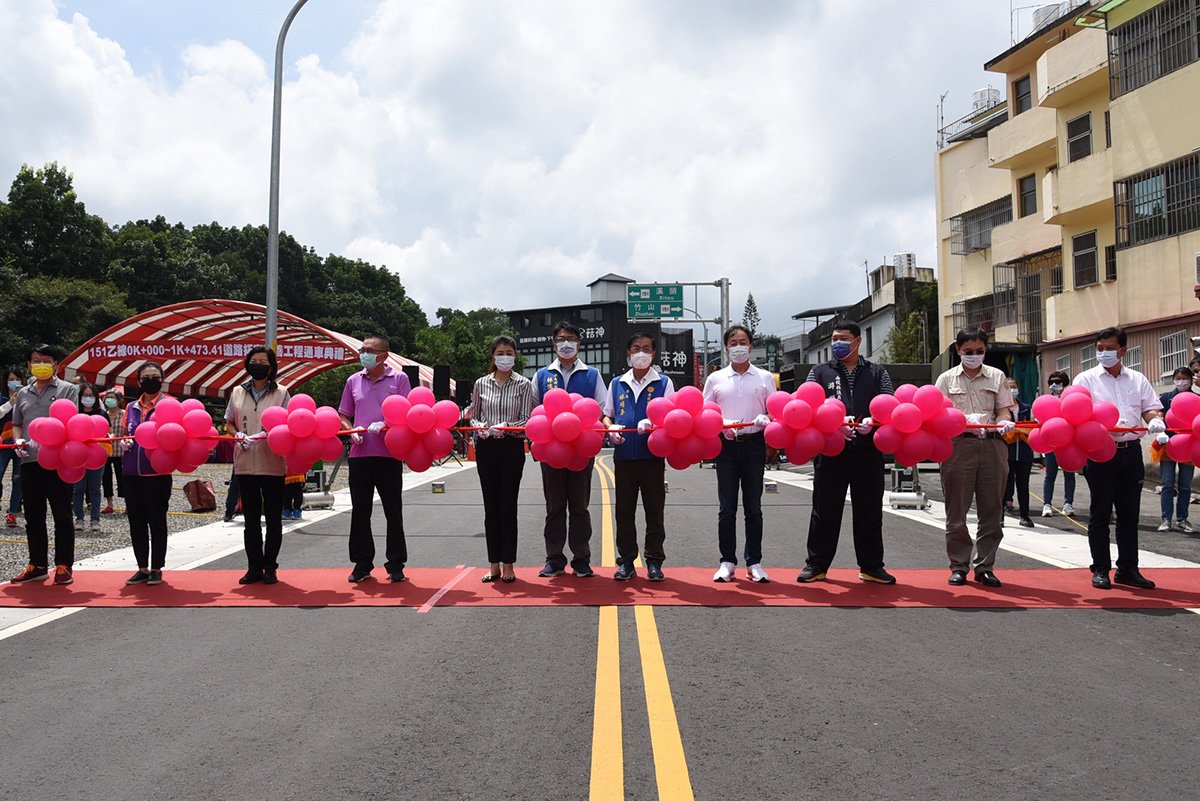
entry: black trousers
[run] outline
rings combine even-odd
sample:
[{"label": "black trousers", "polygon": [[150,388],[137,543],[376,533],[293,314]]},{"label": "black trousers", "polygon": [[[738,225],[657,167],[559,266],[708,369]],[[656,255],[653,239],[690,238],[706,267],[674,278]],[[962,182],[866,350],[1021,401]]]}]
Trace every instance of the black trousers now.
[{"label": "black trousers", "polygon": [[168,539],[167,518],[172,488],[172,475],[145,476],[128,475],[124,477],[126,506],[132,546],[138,566],[143,569],[161,570],[164,565]]},{"label": "black trousers", "polygon": [[64,482],[55,471],[47,470],[36,462],[28,462],[21,465],[21,483],[30,563],[40,567],[48,567],[48,536],[46,507],[48,503],[54,522],[55,554],[55,565],[73,566],[75,545],[75,534],[72,513],[73,485]]},{"label": "black trousers", "polygon": [[[284,487],[284,477],[271,475],[238,475],[242,503],[244,526],[244,544],[249,570],[278,569],[277,559],[282,545],[282,518]],[[264,540],[260,518],[265,516],[265,535]]]},{"label": "black trousers", "polygon": [[736,545],[736,516],[740,489],[745,527],[745,541],[743,555],[746,566],[762,563],[763,516],[761,504],[766,454],[766,445],[762,434],[752,434],[733,440],[722,439],[722,450],[715,463],[719,506],[718,519],[718,541],[721,561],[737,564]]},{"label": "black trousers", "polygon": [[304,482],[296,482],[289,484],[285,484],[283,492],[283,505],[287,510],[299,512],[302,508],[303,502],[304,486]]},{"label": "black trousers", "polygon": [[476,446],[477,469],[484,503],[484,525],[488,562],[512,564],[516,561],[518,534],[518,503],[520,486],[525,463],[524,440],[504,436],[500,439],[481,439]]},{"label": "black trousers", "polygon": [[237,510],[238,503],[240,499],[240,489],[238,477],[236,473],[231,471],[225,502],[225,517],[232,517]]},{"label": "black trousers", "polygon": [[589,566],[591,559],[590,543],[592,528],[589,509],[591,486],[595,460],[589,460],[587,467],[581,471],[553,468],[544,463],[541,464],[543,488],[546,504],[546,515],[544,531],[547,562],[560,570],[568,564],[563,548],[569,544],[573,557],[570,564],[574,567]]},{"label": "black trousers", "polygon": [[116,497],[120,497],[124,498],[123,479],[123,470],[121,457],[110,457],[106,462],[102,478],[103,492],[105,499],[111,499],[114,497],[113,488],[115,478],[116,492]]},{"label": "black trousers", "polygon": [[1096,571],[1111,569],[1111,555],[1109,543],[1109,529],[1114,505],[1116,512],[1116,540],[1118,549],[1117,570],[1136,570],[1138,566],[1138,528],[1144,469],[1140,445],[1135,442],[1132,447],[1118,448],[1115,457],[1109,462],[1099,463],[1089,460],[1084,468],[1084,475],[1089,487],[1090,501],[1088,537],[1092,558],[1091,570]]},{"label": "black trousers", "polygon": [[865,445],[861,447],[851,446],[836,457],[818,456],[814,463],[813,510],[811,514],[807,545],[807,565],[821,571],[827,570],[833,562],[838,545],[847,489],[850,493],[853,519],[853,539],[857,562],[862,570],[881,569],[884,565],[884,549],[882,537],[883,514],[882,503],[884,488],[884,464],[882,454],[872,446]]},{"label": "black trousers", "polygon": [[1012,502],[1015,494],[1019,511],[1020,518],[1028,518],[1030,513],[1029,502],[1029,486],[1032,462],[1018,461],[1009,460],[1009,471],[1004,499],[1006,504]]},{"label": "black trousers", "polygon": [[349,459],[349,487],[352,504],[351,524],[349,538],[349,559],[356,566],[369,568],[374,566],[375,550],[371,521],[376,490],[386,518],[386,569],[402,568],[407,561],[407,552],[403,525],[402,502],[402,486],[403,466],[401,462],[389,457],[355,457]]},{"label": "black trousers", "polygon": [[645,538],[644,561],[662,563],[665,559],[664,547],[665,537],[664,513],[666,494],[664,483],[665,475],[665,462],[662,458],[614,460],[615,490],[616,544],[620,561],[632,563],[638,556],[638,548],[636,522],[636,510],[639,491],[642,499],[646,529]]}]

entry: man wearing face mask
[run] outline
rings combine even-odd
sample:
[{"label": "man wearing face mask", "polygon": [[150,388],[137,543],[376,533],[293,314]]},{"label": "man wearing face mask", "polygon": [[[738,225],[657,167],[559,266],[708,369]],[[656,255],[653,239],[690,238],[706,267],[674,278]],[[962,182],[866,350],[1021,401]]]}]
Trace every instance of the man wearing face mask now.
[{"label": "man wearing face mask", "polygon": [[741,491],[745,525],[745,544],[743,554],[749,580],[765,584],[770,578],[761,565],[762,553],[763,519],[761,504],[766,455],[766,447],[762,432],[770,422],[766,409],[766,401],[776,388],[774,375],[750,364],[751,334],[745,326],[735,325],[725,331],[723,340],[730,362],[728,366],[709,375],[703,390],[704,399],[719,404],[726,424],[749,423],[748,427],[724,429],[721,453],[715,462],[719,503],[718,530],[720,565],[713,578],[714,583],[733,581],[737,562],[736,521],[739,487]]},{"label": "man wearing face mask", "polygon": [[393,369],[386,361],[391,347],[383,336],[371,336],[364,339],[360,353],[361,370],[348,377],[338,409],[344,428],[367,428],[366,433],[353,433],[348,462],[352,511],[349,538],[349,559],[355,565],[348,579],[353,584],[369,579],[374,566],[375,550],[371,521],[376,490],[386,518],[386,569],[390,582],[403,582],[407,554],[402,515],[402,486],[403,464],[391,456],[384,440],[383,400],[392,395],[408,396],[411,382],[403,371]]},{"label": "man wearing face mask", "polygon": [[[553,468],[542,462],[541,468],[546,510],[544,533],[546,548],[546,564],[538,575],[542,577],[554,577],[564,574],[567,563],[564,549],[568,544],[572,553],[571,566],[576,576],[586,578],[594,575],[590,563],[590,540],[592,533],[589,505],[594,460],[590,460],[583,471]],[[533,399],[535,404],[540,404],[546,393],[556,388],[595,399],[602,407],[606,397],[605,384],[598,370],[583,363],[579,356],[581,337],[578,327],[564,321],[555,326],[552,339],[557,357],[551,364],[538,370],[533,381]]]},{"label": "man wearing face mask", "polygon": [[72,486],[61,479],[57,471],[44,468],[37,461],[37,447],[23,437],[33,419],[48,417],[51,404],[57,399],[67,399],[78,406],[79,386],[56,377],[58,351],[50,345],[40,344],[32,348],[28,357],[30,372],[35,381],[18,391],[13,402],[12,419],[14,443],[19,446],[15,451],[21,459],[21,476],[23,500],[25,509],[29,564],[10,581],[15,584],[43,580],[48,577],[48,533],[46,521],[46,508],[48,503],[54,522],[55,552],[56,566],[54,584],[72,584],[75,538],[71,507]]},{"label": "man wearing face mask", "polygon": [[[956,337],[956,347],[961,363],[938,376],[936,385],[967,418],[968,423],[979,425],[998,424],[999,429],[971,428],[954,440],[952,456],[941,466],[940,472],[946,511],[946,544],[951,573],[948,583],[956,586],[966,584],[968,569],[973,567],[976,582],[991,587],[1002,586],[993,569],[996,555],[1003,533],[1003,497],[1008,471],[1008,452],[1002,437],[1014,429],[1011,412],[1014,402],[1003,372],[984,363],[988,341],[987,332],[974,328],[959,331]],[[972,542],[966,519],[973,500],[976,507],[978,526],[976,539]]]},{"label": "man wearing face mask", "polygon": [[[1143,589],[1153,589],[1155,584],[1139,572],[1138,527],[1144,472],[1144,464],[1139,432],[1112,433],[1117,446],[1116,456],[1108,462],[1088,461],[1083,472],[1092,498],[1089,513],[1088,537],[1092,558],[1092,586],[1101,589],[1111,589],[1109,574],[1111,567],[1109,529],[1114,505],[1116,510],[1117,569],[1111,581]],[[1141,373],[1124,367],[1121,362],[1127,350],[1127,335],[1121,328],[1111,327],[1098,332],[1095,339],[1097,366],[1078,375],[1074,383],[1089,389],[1095,402],[1108,401],[1116,405],[1120,413],[1117,428],[1147,427],[1146,432],[1153,436],[1165,433],[1166,427],[1161,415],[1162,404],[1147,378]]]},{"label": "man wearing face mask", "polygon": [[883,522],[884,465],[881,453],[875,448],[869,410],[872,399],[881,394],[892,395],[894,391],[890,375],[882,366],[869,362],[859,354],[862,340],[860,327],[850,320],[840,319],[832,324],[832,359],[813,368],[806,380],[823,386],[826,396],[841,399],[850,414],[841,431],[847,441],[844,452],[834,457],[818,456],[814,461],[813,505],[808,536],[806,566],[796,579],[803,583],[824,580],[836,553],[847,490],[851,495],[854,547],[862,581],[893,585],[896,579],[884,569]]},{"label": "man wearing face mask", "polygon": [[[1160,477],[1160,496],[1162,521],[1157,530],[1162,533],[1172,530],[1173,526],[1183,533],[1195,533],[1196,529],[1190,523],[1188,518],[1194,467],[1191,463],[1175,463],[1164,453],[1159,463]],[[1173,376],[1175,390],[1159,395],[1164,419],[1169,410],[1173,399],[1181,393],[1191,393],[1195,374],[1190,368],[1182,367],[1176,370]],[[1171,519],[1173,511],[1175,516],[1174,524]]]},{"label": "man wearing face mask", "polygon": [[[1056,479],[1059,469],[1056,455],[1052,452],[1044,455],[1045,465],[1045,475],[1043,485],[1043,495],[1044,503],[1042,511],[1042,517],[1053,517],[1053,498]],[[1075,495],[1076,477],[1074,473],[1063,471],[1064,501],[1062,512],[1066,517],[1074,514],[1073,503]],[[1060,397],[1064,389],[1070,382],[1070,378],[1066,372],[1057,371],[1050,374],[1047,381],[1050,392],[1055,397]]]}]

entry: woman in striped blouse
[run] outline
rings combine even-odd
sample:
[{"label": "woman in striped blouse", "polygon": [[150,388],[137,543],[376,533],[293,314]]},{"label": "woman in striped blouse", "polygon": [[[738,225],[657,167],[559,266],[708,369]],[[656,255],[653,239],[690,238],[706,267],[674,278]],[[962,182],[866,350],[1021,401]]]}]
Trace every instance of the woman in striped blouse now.
[{"label": "woman in striped blouse", "polygon": [[525,462],[523,435],[518,432],[505,432],[503,427],[523,427],[531,414],[533,402],[532,385],[528,378],[515,372],[516,344],[511,337],[500,335],[493,340],[488,374],[477,380],[473,390],[470,417],[471,426],[482,429],[477,434],[477,470],[482,490],[485,513],[485,533],[490,571],[482,579],[485,583],[501,580],[507,583],[516,580],[513,570],[516,557],[518,495]]}]

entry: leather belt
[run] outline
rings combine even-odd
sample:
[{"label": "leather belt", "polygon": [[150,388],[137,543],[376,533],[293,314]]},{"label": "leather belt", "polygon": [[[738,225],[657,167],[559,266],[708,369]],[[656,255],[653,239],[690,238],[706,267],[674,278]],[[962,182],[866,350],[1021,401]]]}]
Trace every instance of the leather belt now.
[{"label": "leather belt", "polygon": [[985,431],[981,438],[977,433],[969,432],[958,435],[958,438],[969,439],[1002,439],[1001,435],[994,431]]}]

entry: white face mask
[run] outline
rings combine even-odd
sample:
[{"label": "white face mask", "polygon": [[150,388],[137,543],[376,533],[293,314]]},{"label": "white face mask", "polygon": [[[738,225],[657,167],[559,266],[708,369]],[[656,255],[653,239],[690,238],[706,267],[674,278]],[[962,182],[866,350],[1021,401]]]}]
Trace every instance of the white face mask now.
[{"label": "white face mask", "polygon": [[643,370],[650,367],[653,358],[651,354],[642,352],[638,352],[631,355],[629,360],[632,367],[639,370]]},{"label": "white face mask", "polygon": [[1011,387],[1010,392],[1013,400],[1018,400],[1020,395],[1019,388],[1015,387]]},{"label": "white face mask", "polygon": [[745,345],[732,346],[728,350],[729,356],[732,362],[736,364],[743,364],[749,361],[750,357],[750,347]]},{"label": "white face mask", "polygon": [[81,398],[81,403],[83,407],[89,408],[93,407],[96,401],[95,397],[89,396]]},{"label": "white face mask", "polygon": [[504,372],[509,372],[514,368],[515,362],[515,356],[509,355],[498,355],[494,357],[494,362],[497,370]]},{"label": "white face mask", "polygon": [[1063,391],[1063,386],[1057,383],[1053,383],[1049,385],[1051,394],[1055,396],[1060,396]]},{"label": "white face mask", "polygon": [[1101,351],[1097,353],[1097,360],[1104,368],[1110,368],[1117,365],[1119,361],[1118,351]]},{"label": "white face mask", "polygon": [[556,343],[556,352],[560,358],[573,358],[578,352],[578,347],[577,343],[567,341]]},{"label": "white face mask", "polygon": [[1189,390],[1192,385],[1192,381],[1184,379],[1175,380],[1175,385],[1180,392]]},{"label": "white face mask", "polygon": [[985,356],[982,353],[977,355],[961,355],[962,365],[969,369],[979,369],[983,364]]}]

